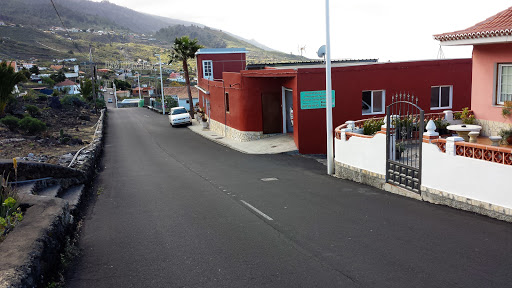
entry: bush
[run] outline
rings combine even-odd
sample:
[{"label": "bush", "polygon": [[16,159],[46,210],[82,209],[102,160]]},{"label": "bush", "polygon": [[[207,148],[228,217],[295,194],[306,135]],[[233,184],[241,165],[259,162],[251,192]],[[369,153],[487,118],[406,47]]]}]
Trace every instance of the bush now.
[{"label": "bush", "polygon": [[48,99],[48,95],[42,94],[38,96],[38,101],[43,102],[47,101]]},{"label": "bush", "polygon": [[23,220],[23,215],[19,207],[19,203],[16,191],[12,187],[7,184],[7,180],[2,177],[1,179],[0,192],[0,242],[2,241],[3,237],[15,227],[19,222]]},{"label": "bush", "polygon": [[384,120],[383,119],[379,119],[373,118],[374,119],[370,119],[364,122],[363,127],[363,134],[366,135],[372,135],[381,130],[381,126],[384,124]]},{"label": "bush", "polygon": [[19,121],[19,125],[20,129],[29,133],[30,134],[37,134],[42,132],[46,130],[46,124],[43,122],[37,119],[28,116],[23,119]]},{"label": "bush", "polygon": [[75,95],[66,95],[60,100],[63,106],[71,106],[80,107],[84,106],[85,102],[81,96]]},{"label": "bush", "polygon": [[26,105],[26,110],[29,114],[31,117],[35,117],[40,115],[41,114],[40,110],[37,106],[33,105]]},{"label": "bush", "polygon": [[97,99],[96,101],[96,105],[97,109],[101,109],[100,110],[106,107],[105,100],[103,99]]},{"label": "bush", "polygon": [[0,120],[0,122],[3,124],[10,130],[12,131],[19,127],[19,120],[17,117],[11,116],[7,116]]}]

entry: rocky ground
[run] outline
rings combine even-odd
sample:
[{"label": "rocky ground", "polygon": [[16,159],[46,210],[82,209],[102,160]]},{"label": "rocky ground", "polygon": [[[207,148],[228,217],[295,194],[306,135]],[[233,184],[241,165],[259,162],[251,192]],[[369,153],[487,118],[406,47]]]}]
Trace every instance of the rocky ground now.
[{"label": "rocky ground", "polygon": [[16,116],[20,118],[27,113],[26,109],[27,105],[33,105],[38,107],[40,111],[36,118],[46,123],[47,129],[43,132],[36,135],[31,135],[19,129],[11,131],[5,126],[0,123],[0,159],[9,159],[16,158],[23,160],[63,165],[67,165],[78,150],[92,142],[95,129],[95,125],[99,117],[100,113],[93,113],[93,108],[84,103],[75,103],[71,105],[60,105],[56,104],[58,97],[51,97],[47,99],[43,97],[35,99],[24,99],[20,96],[15,103],[11,103],[6,109],[7,114]]}]

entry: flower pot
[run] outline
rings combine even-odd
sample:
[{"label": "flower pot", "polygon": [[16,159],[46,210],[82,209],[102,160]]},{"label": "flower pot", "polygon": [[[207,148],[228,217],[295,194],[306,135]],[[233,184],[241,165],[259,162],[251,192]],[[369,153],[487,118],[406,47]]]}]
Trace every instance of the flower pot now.
[{"label": "flower pot", "polygon": [[203,129],[207,129],[208,127],[208,122],[206,121],[202,121],[202,125]]},{"label": "flower pot", "polygon": [[506,139],[507,143],[510,145],[512,145],[512,135],[511,135],[507,138]]}]

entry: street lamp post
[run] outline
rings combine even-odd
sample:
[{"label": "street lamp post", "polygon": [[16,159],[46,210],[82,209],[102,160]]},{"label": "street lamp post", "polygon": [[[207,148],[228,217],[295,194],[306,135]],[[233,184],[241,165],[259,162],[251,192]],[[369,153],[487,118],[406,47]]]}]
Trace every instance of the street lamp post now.
[{"label": "street lamp post", "polygon": [[329,7],[329,0],[326,0],[326,64],[326,110],[327,150],[327,172],[330,176],[334,174],[334,162],[333,147],[332,114],[332,93],[331,70],[330,40],[330,30]]},{"label": "street lamp post", "polygon": [[140,76],[139,72],[137,72],[138,82],[138,86],[139,98],[140,101],[141,97],[141,93],[140,89],[141,91],[140,82]]},{"label": "street lamp post", "polygon": [[156,54],[154,55],[159,57],[160,74],[161,86],[161,93],[162,109],[163,115],[165,115],[165,111],[164,94],[163,80],[162,75],[161,59],[161,55],[160,54]]}]

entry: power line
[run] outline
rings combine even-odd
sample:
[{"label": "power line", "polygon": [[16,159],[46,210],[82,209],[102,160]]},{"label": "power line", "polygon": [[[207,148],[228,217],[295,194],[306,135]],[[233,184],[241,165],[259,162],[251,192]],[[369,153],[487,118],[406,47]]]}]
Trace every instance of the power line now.
[{"label": "power line", "polygon": [[62,25],[66,31],[68,36],[71,40],[78,51],[78,52],[82,53],[82,52],[77,44],[71,37],[69,34],[69,31],[65,25],[53,1],[54,0],[50,0],[55,11],[58,17],[59,18]]}]

